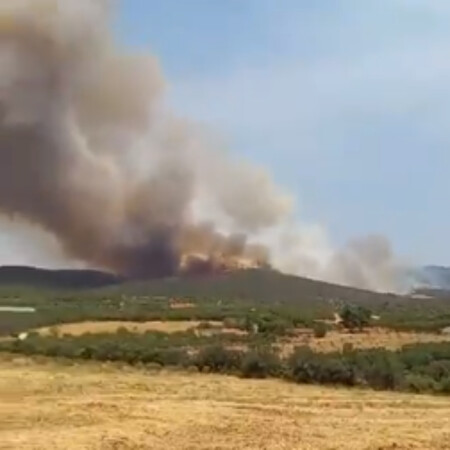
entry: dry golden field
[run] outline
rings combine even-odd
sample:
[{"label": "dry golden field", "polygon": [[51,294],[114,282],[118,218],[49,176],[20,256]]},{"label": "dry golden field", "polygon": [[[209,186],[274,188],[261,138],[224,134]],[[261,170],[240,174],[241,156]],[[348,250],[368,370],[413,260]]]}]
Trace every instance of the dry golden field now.
[{"label": "dry golden field", "polygon": [[96,449],[215,450],[222,449],[346,450],[363,449],[450,449],[450,398],[339,389],[297,385],[275,380],[244,380],[227,376],[174,372],[154,372],[95,363],[71,365],[49,361],[2,356],[0,362],[0,449]]},{"label": "dry golden field", "polygon": [[284,353],[290,353],[293,347],[301,345],[307,345],[316,351],[323,352],[340,351],[345,343],[351,344],[357,349],[380,348],[386,348],[392,350],[396,350],[407,344],[438,342],[450,341],[450,335],[446,335],[437,333],[413,332],[400,332],[384,328],[368,328],[360,333],[351,333],[343,331],[331,331],[323,338],[316,338],[312,335],[311,330],[298,330],[297,336],[288,338],[284,341],[282,346]]},{"label": "dry golden field", "polygon": [[[131,332],[139,333],[143,333],[147,331],[156,331],[168,333],[182,332],[198,327],[201,322],[197,321],[150,321],[146,322],[116,321],[90,321],[86,322],[62,324],[57,326],[41,328],[36,331],[43,335],[49,335],[54,329],[61,335],[67,334],[75,336],[79,336],[85,333],[116,333],[120,328],[124,328]],[[223,322],[218,322],[208,321],[213,326],[221,326]]]}]

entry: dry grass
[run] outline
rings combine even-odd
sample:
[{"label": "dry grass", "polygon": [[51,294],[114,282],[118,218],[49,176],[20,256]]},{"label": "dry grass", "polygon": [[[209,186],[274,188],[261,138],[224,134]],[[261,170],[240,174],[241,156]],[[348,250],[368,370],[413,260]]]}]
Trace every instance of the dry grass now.
[{"label": "dry grass", "polygon": [[282,344],[283,353],[289,354],[295,346],[306,345],[310,346],[313,350],[321,352],[327,352],[341,350],[345,343],[350,343],[356,348],[386,348],[392,350],[400,349],[403,345],[419,343],[442,342],[446,342],[450,341],[450,335],[439,334],[435,333],[402,332],[381,328],[369,328],[361,333],[351,333],[343,331],[331,331],[323,338],[315,338],[310,330],[297,330],[297,336],[286,339]]},{"label": "dry grass", "polygon": [[193,302],[179,301],[170,301],[170,308],[175,310],[179,310],[196,308],[196,304],[192,303]]},{"label": "dry grass", "polygon": [[150,449],[158,450],[255,449],[313,450],[450,449],[450,402],[445,398],[302,386],[272,380],[254,381],[216,375],[204,375],[170,372],[146,372],[109,365],[91,364],[69,366],[45,360],[39,363],[26,359],[7,361],[5,356],[0,362],[0,449],[65,449],[69,450]]},{"label": "dry grass", "polygon": [[[67,334],[77,336],[87,333],[115,333],[118,329],[123,328],[136,333],[143,333],[147,331],[158,331],[168,333],[182,332],[198,327],[201,322],[197,321],[150,321],[146,322],[114,321],[92,321],[67,324],[62,324],[55,327],[47,327],[35,330],[42,335],[49,335],[54,329],[61,335]],[[209,321],[212,326],[221,326],[222,322]]]}]

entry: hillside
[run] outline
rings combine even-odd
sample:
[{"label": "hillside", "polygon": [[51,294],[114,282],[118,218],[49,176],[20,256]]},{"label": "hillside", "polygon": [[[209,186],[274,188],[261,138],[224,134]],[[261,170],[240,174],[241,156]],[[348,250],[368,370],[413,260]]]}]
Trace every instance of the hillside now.
[{"label": "hillside", "polygon": [[260,303],[274,303],[283,304],[301,301],[345,301],[351,298],[358,302],[373,302],[378,303],[400,298],[392,294],[382,294],[349,287],[341,286],[307,278],[283,274],[277,271],[262,269],[250,269],[219,275],[204,277],[182,277],[144,281],[129,281],[106,289],[109,293],[120,292],[130,295],[170,296],[174,297],[213,298],[220,300],[256,300]]},{"label": "hillside", "polygon": [[323,301],[342,302],[351,299],[358,303],[381,303],[402,298],[391,294],[381,294],[345,286],[341,286],[307,278],[283,274],[273,270],[261,269],[245,270],[210,276],[181,277],[147,280],[127,280],[106,272],[91,270],[51,270],[31,267],[3,266],[0,270],[0,286],[4,289],[12,286],[64,290],[83,290],[87,295],[104,296],[124,295],[133,296],[159,296],[225,300],[252,301],[256,300],[260,303],[271,304],[283,304],[301,301]]},{"label": "hillside", "polygon": [[60,289],[78,289],[82,288],[86,289],[99,287],[114,284],[120,282],[120,278],[112,274],[104,272],[92,270],[78,270],[74,269],[60,270],[52,270],[32,267],[20,266],[2,266],[0,269],[0,285],[7,286],[25,286]]},{"label": "hillside", "polygon": [[[250,312],[264,313],[291,321],[311,324],[314,319],[329,319],[345,304],[355,304],[363,306],[380,316],[382,325],[410,329],[441,329],[450,325],[450,298],[442,295],[429,298],[420,296],[412,297],[372,292],[279,273],[271,270],[246,270],[219,275],[199,277],[179,277],[141,281],[125,280],[107,273],[82,270],[68,270],[54,271],[22,267],[2,267],[0,271],[0,304],[33,307],[37,307],[37,315],[13,317],[3,312],[0,318],[0,330],[4,333],[25,328],[44,326],[59,322],[73,322],[87,320],[135,320],[139,321],[172,319],[181,320],[222,320],[227,317],[243,317]],[[196,308],[171,309],[171,304],[174,300],[180,303],[192,303]]]},{"label": "hillside", "polygon": [[[13,287],[22,287],[51,290],[68,291],[79,290],[84,291],[84,295],[105,296],[158,296],[243,301],[254,301],[265,304],[288,304],[302,302],[331,302],[337,304],[350,301],[361,304],[384,305],[387,303],[403,301],[408,297],[387,293],[379,293],[281,273],[273,270],[263,269],[253,269],[208,276],[177,277],[147,280],[133,280],[125,279],[110,273],[93,270],[51,270],[32,267],[12,266],[2,266],[0,270],[0,286],[3,290]],[[440,299],[444,296],[441,292]]]},{"label": "hillside", "polygon": [[23,266],[0,266],[0,286],[19,286],[42,287],[60,289],[89,289],[107,287],[113,287],[129,293],[145,293],[206,296],[221,294],[227,297],[240,298],[252,298],[256,296],[262,300],[272,300],[275,295],[281,300],[288,300],[300,292],[311,298],[328,298],[333,297],[340,298],[349,296],[366,297],[381,294],[375,294],[371,292],[291,275],[286,275],[273,270],[259,269],[244,270],[217,275],[203,276],[188,276],[148,280],[127,280],[111,273],[94,270],[67,269],[55,270]]}]

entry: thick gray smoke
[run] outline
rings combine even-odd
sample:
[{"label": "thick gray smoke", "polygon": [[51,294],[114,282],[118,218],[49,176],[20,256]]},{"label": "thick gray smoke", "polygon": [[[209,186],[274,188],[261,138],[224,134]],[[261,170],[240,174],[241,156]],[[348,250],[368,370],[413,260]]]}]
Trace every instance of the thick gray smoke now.
[{"label": "thick gray smoke", "polygon": [[2,0],[0,8],[0,210],[5,217],[14,217],[46,231],[56,237],[64,253],[70,258],[132,276],[155,277],[176,274],[183,270],[206,271],[226,265],[261,265],[269,262],[269,249],[273,264],[282,270],[370,288],[393,289],[395,285],[395,263],[385,240],[370,239],[357,241],[341,252],[333,252],[319,228],[289,223],[292,203],[261,170],[233,160],[209,145],[193,125],[176,117],[164,105],[164,80],[157,63],[151,56],[131,54],[118,46],[110,35],[110,3],[104,0]]}]

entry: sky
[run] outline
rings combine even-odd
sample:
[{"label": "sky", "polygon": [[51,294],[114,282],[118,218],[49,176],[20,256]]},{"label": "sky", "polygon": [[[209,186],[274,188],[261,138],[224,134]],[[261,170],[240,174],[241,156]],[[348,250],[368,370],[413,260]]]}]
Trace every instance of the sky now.
[{"label": "sky", "polygon": [[450,209],[447,205],[447,194],[450,189],[450,3],[446,0],[198,0],[122,0],[116,19],[117,38],[126,45],[156,55],[168,80],[168,100],[180,114],[207,126],[236,154],[268,169],[278,183],[295,196],[301,220],[325,225],[334,243],[341,245],[353,237],[379,232],[389,238],[398,254],[420,263],[450,264]]}]

